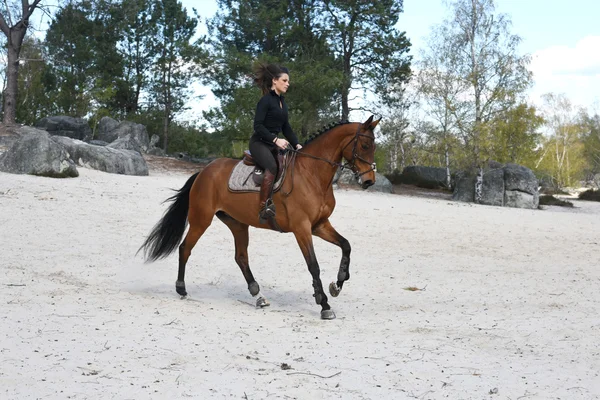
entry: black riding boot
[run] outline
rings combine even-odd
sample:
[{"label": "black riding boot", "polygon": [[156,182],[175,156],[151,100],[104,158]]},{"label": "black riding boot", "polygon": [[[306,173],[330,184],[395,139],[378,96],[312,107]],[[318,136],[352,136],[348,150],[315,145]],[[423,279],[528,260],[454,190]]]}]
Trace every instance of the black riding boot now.
[{"label": "black riding boot", "polygon": [[271,197],[275,180],[276,177],[268,170],[264,170],[264,177],[261,186],[260,190],[259,217],[259,222],[264,223],[270,218],[275,216],[275,207]]}]

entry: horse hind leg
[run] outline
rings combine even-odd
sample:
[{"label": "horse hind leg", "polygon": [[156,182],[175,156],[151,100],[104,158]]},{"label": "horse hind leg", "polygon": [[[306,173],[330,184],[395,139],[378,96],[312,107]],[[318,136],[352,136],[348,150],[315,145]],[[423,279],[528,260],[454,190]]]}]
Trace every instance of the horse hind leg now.
[{"label": "horse hind leg", "polygon": [[176,283],[176,292],[183,297],[187,296],[185,281],[185,275],[186,265],[193,249],[197,242],[212,222],[212,215],[205,212],[199,214],[195,213],[190,208],[190,214],[188,215],[189,229],[183,241],[179,247],[179,264],[178,275]]},{"label": "horse hind leg", "polygon": [[235,244],[235,260],[241,271],[247,283],[249,292],[256,300],[256,306],[261,308],[269,306],[270,304],[266,298],[261,294],[259,285],[254,278],[249,265],[247,248],[249,242],[248,225],[241,223],[224,212],[220,211],[215,214],[231,231],[233,235]]}]

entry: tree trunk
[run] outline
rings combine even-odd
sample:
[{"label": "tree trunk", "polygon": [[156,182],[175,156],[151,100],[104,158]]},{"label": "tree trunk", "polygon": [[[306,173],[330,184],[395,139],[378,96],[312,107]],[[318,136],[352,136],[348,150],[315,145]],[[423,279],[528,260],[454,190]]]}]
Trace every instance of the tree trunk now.
[{"label": "tree trunk", "polygon": [[16,121],[16,109],[18,89],[19,56],[26,29],[21,23],[18,27],[13,27],[8,38],[7,49],[6,87],[3,93],[3,112],[4,110],[3,121],[6,124],[14,124]]}]

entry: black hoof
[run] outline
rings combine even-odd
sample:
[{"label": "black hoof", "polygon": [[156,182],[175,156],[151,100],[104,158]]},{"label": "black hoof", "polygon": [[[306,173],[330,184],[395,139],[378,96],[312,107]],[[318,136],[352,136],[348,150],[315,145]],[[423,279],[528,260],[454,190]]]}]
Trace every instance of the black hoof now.
[{"label": "black hoof", "polygon": [[335,282],[331,282],[329,286],[329,290],[330,294],[334,297],[336,297],[340,294],[341,290],[341,289]]},{"label": "black hoof", "polygon": [[327,320],[331,320],[336,318],[336,316],[332,309],[328,310],[322,310],[321,313],[321,319]]},{"label": "black hoof", "polygon": [[176,283],[176,291],[179,295],[183,297],[187,296],[187,292],[186,290],[185,283],[178,281]]}]

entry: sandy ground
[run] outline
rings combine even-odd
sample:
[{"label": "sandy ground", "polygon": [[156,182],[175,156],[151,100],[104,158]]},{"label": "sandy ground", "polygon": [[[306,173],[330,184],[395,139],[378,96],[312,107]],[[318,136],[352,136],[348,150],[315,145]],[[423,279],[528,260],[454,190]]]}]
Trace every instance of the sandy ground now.
[{"label": "sandy ground", "polygon": [[[600,399],[600,251],[600,204],[577,202],[575,211],[552,207],[542,211],[510,209],[455,203],[448,200],[341,190],[336,193],[338,204],[331,221],[353,246],[350,280],[339,297],[330,300],[338,319],[322,322],[312,296],[311,278],[293,236],[251,228],[250,259],[253,272],[272,305],[266,309],[255,309],[243,278],[234,261],[232,236],[217,219],[196,247],[189,264],[186,279],[189,298],[182,301],[173,289],[177,271],[176,256],[148,265],[135,252],[166,207],[161,202],[184,183],[189,174],[156,169],[149,177],[116,176],[80,168],[80,178],[62,180],[0,173],[0,398],[5,399],[221,399]],[[317,238],[315,244],[324,283],[335,279],[342,252]],[[268,240],[268,249],[258,245]]]}]

